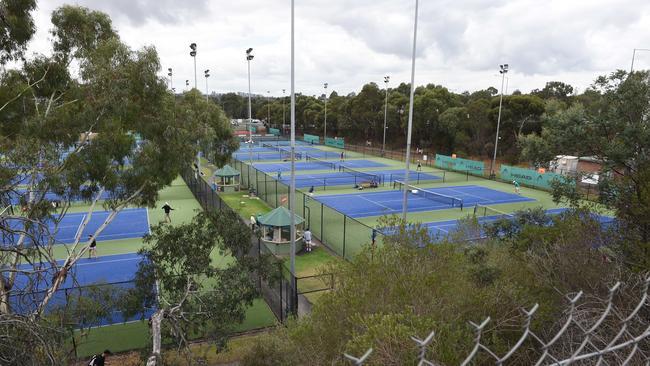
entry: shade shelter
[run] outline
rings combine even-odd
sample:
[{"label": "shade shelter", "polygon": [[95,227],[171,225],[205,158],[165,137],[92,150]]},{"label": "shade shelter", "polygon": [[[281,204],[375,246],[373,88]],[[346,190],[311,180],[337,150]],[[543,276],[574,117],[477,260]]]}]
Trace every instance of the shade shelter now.
[{"label": "shade shelter", "polygon": [[216,189],[220,191],[225,191],[227,187],[232,187],[237,192],[240,188],[240,172],[228,165],[226,165],[219,169],[214,172],[212,178],[213,186],[216,185]]},{"label": "shade shelter", "polygon": [[[261,240],[269,249],[275,255],[289,255],[290,251],[290,236],[291,214],[283,205],[271,211],[258,217],[257,221],[261,228],[262,232]],[[302,230],[305,219],[295,214],[296,234],[296,252],[299,252],[303,246]]]}]

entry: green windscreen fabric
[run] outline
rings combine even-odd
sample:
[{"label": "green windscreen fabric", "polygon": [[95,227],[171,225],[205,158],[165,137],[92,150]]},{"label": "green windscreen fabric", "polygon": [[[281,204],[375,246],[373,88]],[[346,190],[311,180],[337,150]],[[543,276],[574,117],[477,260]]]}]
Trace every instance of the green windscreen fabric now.
[{"label": "green windscreen fabric", "polygon": [[304,134],[303,139],[303,141],[313,144],[318,144],[320,143],[320,139],[319,136],[307,134]]},{"label": "green windscreen fabric", "polygon": [[565,177],[559,174],[547,172],[548,173],[541,173],[535,170],[505,165],[501,165],[500,170],[500,178],[504,180],[511,181],[515,180],[519,183],[529,186],[548,190],[552,190],[552,182],[555,180],[565,181]]},{"label": "green windscreen fabric", "polygon": [[325,145],[328,146],[339,148],[343,149],[345,147],[344,140],[345,139],[339,138],[326,138],[325,141]]},{"label": "green windscreen fabric", "polygon": [[435,166],[444,169],[457,171],[468,172],[473,175],[484,175],[484,163],[481,161],[476,161],[467,159],[457,158],[452,158],[454,157],[438,154],[436,154],[435,161]]}]

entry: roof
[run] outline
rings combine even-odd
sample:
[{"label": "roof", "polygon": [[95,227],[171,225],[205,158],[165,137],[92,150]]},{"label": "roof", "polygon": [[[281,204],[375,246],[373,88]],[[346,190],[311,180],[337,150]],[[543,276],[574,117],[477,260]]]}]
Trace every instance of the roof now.
[{"label": "roof", "polygon": [[230,177],[239,176],[240,172],[228,165],[225,165],[225,166],[217,170],[213,173],[213,176],[224,177]]},{"label": "roof", "polygon": [[[263,215],[258,218],[258,223],[262,225],[269,226],[283,227],[291,225],[291,215],[289,211],[283,206],[281,206],[268,213]],[[305,222],[303,218],[295,214],[295,225]]]}]

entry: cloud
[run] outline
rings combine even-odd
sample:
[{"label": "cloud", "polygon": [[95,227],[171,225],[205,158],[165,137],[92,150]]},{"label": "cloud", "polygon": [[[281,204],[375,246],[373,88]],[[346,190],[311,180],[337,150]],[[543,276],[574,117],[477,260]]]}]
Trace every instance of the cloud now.
[{"label": "cloud", "polygon": [[106,0],[102,1],[94,0],[77,0],[76,4],[108,13],[116,21],[125,20],[132,25],[141,26],[150,21],[157,21],[162,23],[175,25],[190,22],[205,15],[208,7],[208,0],[191,0],[187,1],[167,0]]},{"label": "cloud", "polygon": [[[519,89],[525,91],[541,87],[549,80],[563,80],[583,90],[598,76],[620,68],[629,68],[632,48],[650,48],[650,3],[646,0],[420,0],[416,71],[416,84],[432,83],[446,85],[456,91],[484,89],[489,86],[499,86],[498,64],[510,63],[509,90]],[[194,84],[193,65],[188,46],[192,41],[198,44],[197,67],[199,73],[197,87],[205,89],[202,70],[210,68],[209,90],[223,91],[247,91],[247,71],[244,50],[253,46],[255,57],[251,65],[253,92],[279,95],[290,86],[290,0],[187,1],[159,0],[77,0],[78,4],[107,12],[112,18],[123,40],[134,48],[152,44],[158,50],[163,68],[172,67],[174,71],[174,85],[181,90],[187,80]],[[296,2],[296,90],[310,95],[321,93],[323,81],[342,95],[359,90],[364,83],[374,81],[383,86],[383,75],[391,75],[391,85],[409,81],[413,26],[414,0],[302,0]],[[66,0],[41,0],[38,17],[39,38],[33,42],[33,50],[42,51],[46,46],[50,12]],[[650,68],[650,52],[637,54],[636,65],[640,68]]]}]

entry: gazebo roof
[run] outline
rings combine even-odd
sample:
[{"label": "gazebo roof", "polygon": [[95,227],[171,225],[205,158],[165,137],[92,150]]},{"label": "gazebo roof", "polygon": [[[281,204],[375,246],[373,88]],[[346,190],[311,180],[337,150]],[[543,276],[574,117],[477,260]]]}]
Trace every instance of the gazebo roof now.
[{"label": "gazebo roof", "polygon": [[239,176],[240,172],[228,165],[226,165],[221,168],[217,170],[213,173],[213,176],[224,177],[230,177]]},{"label": "gazebo roof", "polygon": [[[272,211],[259,217],[257,221],[262,225],[268,226],[283,227],[291,225],[291,215],[289,211],[284,206],[280,206]],[[295,214],[295,225],[305,222],[303,218]]]}]

